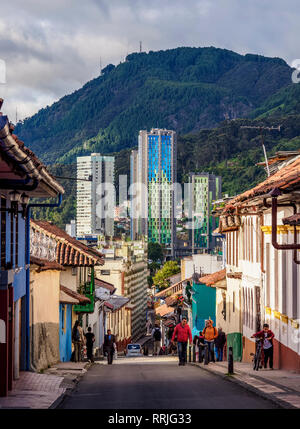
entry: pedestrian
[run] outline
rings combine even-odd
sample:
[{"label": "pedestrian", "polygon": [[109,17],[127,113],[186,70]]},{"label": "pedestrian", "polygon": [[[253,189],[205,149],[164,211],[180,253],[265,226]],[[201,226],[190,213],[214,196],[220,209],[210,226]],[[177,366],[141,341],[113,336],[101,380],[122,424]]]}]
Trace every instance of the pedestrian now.
[{"label": "pedestrian", "polygon": [[93,353],[93,344],[95,340],[95,336],[92,332],[92,331],[91,327],[88,327],[88,332],[85,334],[87,351],[87,358],[90,362],[94,362]]},{"label": "pedestrian", "polygon": [[161,343],[161,331],[159,326],[156,322],[154,329],[152,331],[152,337],[154,340],[154,346],[153,355],[158,355],[160,351]]},{"label": "pedestrian", "polygon": [[172,338],[172,343],[175,339],[176,336],[177,338],[178,347],[179,365],[185,366],[184,365],[186,364],[187,360],[187,347],[188,339],[191,345],[192,343],[192,335],[191,330],[188,324],[187,325],[187,320],[184,316],[180,323],[176,325]]},{"label": "pedestrian", "polygon": [[85,338],[85,337],[82,326],[80,325],[80,321],[78,325],[78,329],[80,336],[80,357],[79,361],[83,361],[84,356]]},{"label": "pedestrian", "polygon": [[174,330],[174,326],[173,324],[169,326],[167,334],[168,346],[170,346],[172,337]]},{"label": "pedestrian", "polygon": [[74,362],[79,362],[81,359],[81,349],[80,332],[78,328],[79,324],[79,322],[80,321],[76,320],[73,327],[72,332],[72,342],[74,346]]},{"label": "pedestrian", "polygon": [[213,322],[210,318],[207,322],[206,327],[204,328],[202,333],[204,337],[204,343],[208,346],[208,351],[207,349],[209,361],[215,362],[214,353],[214,342],[218,335],[217,329],[213,326]]},{"label": "pedestrian", "polygon": [[226,341],[226,337],[225,333],[220,326],[218,329],[218,335],[216,339],[215,340],[216,356],[216,360],[219,361],[223,361],[223,351]]},{"label": "pedestrian", "polygon": [[272,371],[273,369],[273,343],[274,333],[269,329],[269,325],[268,324],[264,324],[263,326],[263,330],[256,333],[251,336],[251,338],[260,338],[262,343],[262,359],[264,363],[264,368],[267,368],[267,364],[269,360],[269,367]]},{"label": "pedestrian", "polygon": [[107,358],[108,364],[112,364],[114,352],[115,352],[115,336],[111,334],[111,330],[110,329],[107,331],[107,335],[105,335],[104,340],[103,347],[104,351],[107,355]]},{"label": "pedestrian", "polygon": [[195,357],[197,363],[199,360],[199,336],[197,335],[195,335],[193,339],[193,343],[195,350]]},{"label": "pedestrian", "polygon": [[205,347],[208,347],[205,345],[205,341],[204,336],[202,331],[199,331],[199,337],[198,341],[199,349],[199,362],[202,363],[204,358],[205,351]]}]

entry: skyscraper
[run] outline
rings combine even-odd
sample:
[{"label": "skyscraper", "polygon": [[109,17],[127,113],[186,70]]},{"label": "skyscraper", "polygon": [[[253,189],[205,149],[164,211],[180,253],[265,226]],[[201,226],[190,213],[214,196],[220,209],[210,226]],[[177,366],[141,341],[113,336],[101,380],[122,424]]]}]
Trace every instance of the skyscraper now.
[{"label": "skyscraper", "polygon": [[77,157],[77,179],[85,179],[77,181],[77,209],[76,228],[78,237],[93,234],[103,234],[113,236],[114,230],[114,210],[110,213],[106,214],[106,218],[99,216],[101,210],[97,209],[97,205],[101,197],[99,186],[101,184],[114,184],[114,168],[115,158],[111,156],[102,156],[98,153],[93,153],[89,156]]},{"label": "skyscraper", "polygon": [[190,247],[192,248],[192,252],[202,249],[209,251],[214,249],[216,245],[215,239],[212,235],[213,230],[217,227],[215,218],[211,215],[213,201],[221,198],[221,177],[208,173],[190,173],[189,177],[190,191],[189,218],[190,225],[189,234]]},{"label": "skyscraper", "polygon": [[164,129],[153,129],[149,132],[144,130],[140,131],[139,136],[138,151],[133,151],[131,157],[131,180],[137,179],[138,185],[136,191],[135,202],[132,201],[132,212],[135,218],[132,223],[131,238],[136,239],[142,235],[147,236],[149,242],[157,242],[164,245],[172,257],[174,254],[174,248],[176,236],[176,228],[174,214],[174,190],[173,185],[176,181],[176,155],[177,151],[176,138],[176,132]]}]

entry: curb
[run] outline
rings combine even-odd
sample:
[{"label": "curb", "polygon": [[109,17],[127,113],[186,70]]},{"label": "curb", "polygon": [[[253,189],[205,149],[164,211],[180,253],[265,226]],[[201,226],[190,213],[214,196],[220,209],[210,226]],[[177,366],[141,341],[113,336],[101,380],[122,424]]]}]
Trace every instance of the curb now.
[{"label": "curb", "polygon": [[219,376],[225,380],[235,383],[239,385],[244,388],[244,389],[256,394],[256,395],[268,400],[272,402],[276,405],[281,408],[288,409],[300,409],[287,402],[278,398],[271,394],[266,393],[257,388],[246,383],[241,380],[234,378],[236,377],[233,376],[238,374],[234,374],[231,376],[226,375],[218,372],[211,369],[200,366],[192,362],[188,363],[203,370],[215,375]]},{"label": "curb", "polygon": [[[70,388],[67,388],[65,392],[60,395],[48,408],[49,409],[56,409],[60,408],[60,407],[66,398],[70,396],[77,386],[79,382],[79,380],[84,374],[81,373],[77,375],[74,382],[74,386]],[[87,370],[86,371],[91,367],[93,363],[91,362],[87,362],[83,369]]]}]

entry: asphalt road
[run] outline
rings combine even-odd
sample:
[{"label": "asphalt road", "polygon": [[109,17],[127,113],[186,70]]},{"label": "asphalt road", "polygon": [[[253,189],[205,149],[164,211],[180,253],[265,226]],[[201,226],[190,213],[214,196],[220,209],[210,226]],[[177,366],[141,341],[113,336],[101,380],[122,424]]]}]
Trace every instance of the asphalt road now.
[{"label": "asphalt road", "polygon": [[112,366],[105,362],[94,364],[83,377],[71,395],[65,399],[59,408],[72,409],[217,409],[230,409],[234,408],[249,409],[270,409],[276,407],[270,402],[261,398],[237,385],[192,365],[178,366],[178,361],[174,357],[160,357],[121,358],[115,361]]}]

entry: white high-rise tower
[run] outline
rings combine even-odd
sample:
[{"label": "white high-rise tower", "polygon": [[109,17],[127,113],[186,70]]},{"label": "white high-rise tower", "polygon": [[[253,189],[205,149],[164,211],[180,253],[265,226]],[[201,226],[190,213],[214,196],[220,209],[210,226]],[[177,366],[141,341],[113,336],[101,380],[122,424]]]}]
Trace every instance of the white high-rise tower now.
[{"label": "white high-rise tower", "polygon": [[[105,218],[98,217],[96,211],[97,204],[101,196],[97,192],[98,185],[105,183],[114,185],[114,172],[115,158],[111,156],[102,156],[98,153],[93,153],[89,156],[77,157],[77,179],[86,179],[77,182],[77,211],[76,224],[77,236],[80,237],[87,235],[102,234],[113,236],[114,232],[114,210],[110,215]],[[91,177],[92,181],[88,181]]]}]

